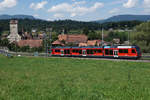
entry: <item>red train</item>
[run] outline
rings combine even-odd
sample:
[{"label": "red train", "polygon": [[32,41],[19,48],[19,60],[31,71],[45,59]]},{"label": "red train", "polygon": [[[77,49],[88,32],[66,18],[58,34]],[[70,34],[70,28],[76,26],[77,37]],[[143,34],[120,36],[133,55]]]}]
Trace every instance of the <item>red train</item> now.
[{"label": "red train", "polygon": [[51,50],[51,55],[54,56],[72,56],[76,57],[74,56],[79,57],[95,57],[102,58],[100,57],[109,58],[126,58],[137,59],[141,57],[141,51],[139,47],[137,46],[102,46],[100,47],[53,47]]}]

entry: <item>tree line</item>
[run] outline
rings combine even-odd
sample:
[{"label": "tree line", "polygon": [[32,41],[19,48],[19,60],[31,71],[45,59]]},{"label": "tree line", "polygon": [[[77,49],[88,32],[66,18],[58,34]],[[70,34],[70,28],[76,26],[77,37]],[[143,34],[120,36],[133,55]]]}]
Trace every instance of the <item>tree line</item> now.
[{"label": "tree line", "polygon": [[[103,27],[106,31],[107,30],[111,28],[116,29],[122,29],[127,28],[131,29],[137,25],[141,24],[143,22],[139,21],[130,21],[114,22],[109,22],[101,24],[94,22],[85,22],[69,20],[64,20],[50,21],[38,20],[24,19],[20,19],[18,24],[18,28],[19,32],[26,31],[31,32],[32,29],[36,29],[38,31],[46,31],[46,28],[50,28],[50,27],[54,29],[52,30],[59,33],[62,29],[65,29],[66,31],[75,30],[81,30],[85,28],[88,28],[90,30],[101,30]],[[9,21],[11,20],[0,20],[0,31],[1,35],[4,31],[9,31]]]}]

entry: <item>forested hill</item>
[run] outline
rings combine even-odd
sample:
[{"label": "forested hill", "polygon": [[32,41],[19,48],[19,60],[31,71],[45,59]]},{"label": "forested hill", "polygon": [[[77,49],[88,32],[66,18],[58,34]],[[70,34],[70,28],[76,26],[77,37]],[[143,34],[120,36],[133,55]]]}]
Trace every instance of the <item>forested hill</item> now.
[{"label": "forested hill", "polygon": [[[63,29],[70,30],[81,30],[85,28],[88,28],[90,30],[98,30],[102,29],[102,27],[105,29],[111,29],[109,28],[118,29],[116,28],[120,29],[124,28],[126,25],[128,28],[132,28],[137,25],[138,25],[143,22],[137,21],[131,21],[115,22],[105,23],[101,24],[93,22],[85,22],[69,20],[65,20],[51,21],[47,21],[35,19],[34,20],[28,19],[19,19],[18,21],[19,23],[18,28],[19,26],[19,30],[20,32],[23,28],[25,32],[26,31],[29,31],[30,33],[31,29],[37,29],[39,31],[43,31],[41,30],[45,31],[46,28],[52,27],[54,31],[58,32],[58,31]],[[0,29],[1,33],[3,31],[8,31],[9,29],[9,21],[11,20],[0,20]]]},{"label": "forested hill", "polygon": [[35,19],[37,19],[30,15],[10,15],[2,14],[4,15],[0,15],[0,20],[15,19],[33,19],[31,20]]},{"label": "forested hill", "polygon": [[[61,30],[65,28],[65,29],[69,30],[74,29],[81,29],[85,27],[87,27],[87,28],[96,30],[97,29],[100,27],[100,24],[91,22],[84,22],[69,20],[64,20],[52,21],[48,21],[36,19],[33,20],[29,19],[20,19],[18,20],[19,26],[18,24],[19,30],[20,32],[22,29],[22,28],[26,31],[31,31],[31,29],[36,29],[42,31],[43,31],[47,28],[51,28],[50,27],[57,31],[57,30]],[[5,30],[9,30],[9,21],[11,20],[0,20],[0,29],[4,31]]]},{"label": "forested hill", "polygon": [[95,22],[101,23],[110,22],[114,22],[127,21],[131,21],[135,20],[140,21],[149,21],[150,19],[150,15],[116,15],[118,16],[113,16],[107,19],[102,20],[98,20]]}]

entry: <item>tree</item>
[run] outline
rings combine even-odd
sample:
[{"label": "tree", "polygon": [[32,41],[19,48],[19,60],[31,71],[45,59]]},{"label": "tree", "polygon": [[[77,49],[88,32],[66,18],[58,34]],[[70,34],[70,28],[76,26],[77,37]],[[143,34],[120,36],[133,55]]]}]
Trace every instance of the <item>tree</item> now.
[{"label": "tree", "polygon": [[146,53],[146,52],[150,52],[150,22],[146,22],[146,23],[141,24],[136,27],[136,31],[132,34],[132,40],[135,40],[131,42],[133,43],[132,44],[140,46],[142,51]]},{"label": "tree", "polygon": [[30,47],[28,46],[24,46],[20,48],[22,52],[26,52],[30,51]]},{"label": "tree", "polygon": [[2,28],[0,26],[0,40],[1,38],[2,32]]},{"label": "tree", "polygon": [[83,34],[88,35],[89,33],[89,29],[87,27],[83,29]]},{"label": "tree", "polygon": [[98,39],[99,37],[97,33],[93,30],[92,29],[88,35],[88,39],[91,40]]},{"label": "tree", "polygon": [[5,39],[0,41],[0,46],[8,46],[9,44],[9,42],[7,38]]}]

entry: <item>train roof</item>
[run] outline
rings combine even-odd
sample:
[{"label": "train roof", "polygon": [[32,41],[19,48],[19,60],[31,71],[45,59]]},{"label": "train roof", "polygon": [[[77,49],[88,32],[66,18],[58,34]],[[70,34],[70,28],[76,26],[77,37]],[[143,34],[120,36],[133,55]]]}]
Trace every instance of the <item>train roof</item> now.
[{"label": "train roof", "polygon": [[71,47],[67,46],[69,47],[51,47],[54,48],[104,48],[101,46],[92,46],[80,47]]},{"label": "train roof", "polygon": [[73,49],[78,48],[140,48],[137,46],[92,46],[80,47],[70,47],[68,46],[64,47],[61,46],[57,47],[51,47],[54,48],[59,48],[57,49],[66,48],[75,48]]},{"label": "train roof", "polygon": [[137,48],[139,46],[104,46],[104,48]]},{"label": "train roof", "polygon": [[104,48],[101,46],[87,46],[85,47],[71,47],[74,48]]}]

